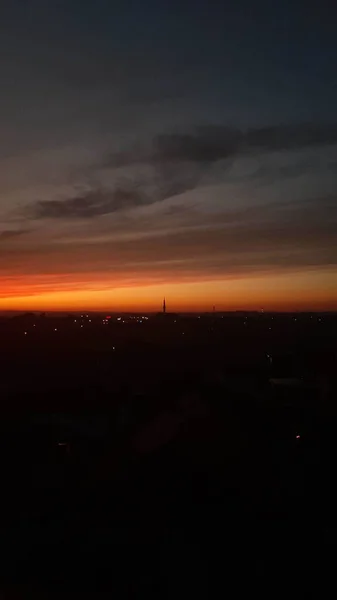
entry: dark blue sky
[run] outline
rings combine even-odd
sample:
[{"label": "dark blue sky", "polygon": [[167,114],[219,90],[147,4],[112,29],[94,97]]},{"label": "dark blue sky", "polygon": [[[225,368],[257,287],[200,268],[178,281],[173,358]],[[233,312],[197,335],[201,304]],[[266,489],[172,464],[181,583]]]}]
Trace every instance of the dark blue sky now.
[{"label": "dark blue sky", "polygon": [[241,0],[236,2],[177,1],[157,2],[147,0],[134,2],[90,1],[73,1],[13,0],[3,10],[2,20],[1,61],[8,70],[14,64],[16,78],[22,78],[33,87],[42,79],[55,83],[63,82],[73,90],[94,87],[102,89],[117,87],[132,111],[135,101],[158,102],[172,96],[181,99],[181,111],[189,104],[206,121],[216,118],[225,121],[234,119],[237,125],[271,124],[310,119],[328,120],[335,118],[337,99],[337,45],[335,32],[336,10],[332,2],[314,2],[311,9],[306,2],[290,1],[275,2]]}]

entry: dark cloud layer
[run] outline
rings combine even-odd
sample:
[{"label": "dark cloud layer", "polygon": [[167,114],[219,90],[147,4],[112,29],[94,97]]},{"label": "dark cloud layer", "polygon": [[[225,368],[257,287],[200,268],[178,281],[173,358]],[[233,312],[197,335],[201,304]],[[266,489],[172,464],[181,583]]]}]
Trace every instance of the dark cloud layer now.
[{"label": "dark cloud layer", "polygon": [[[104,272],[125,277],[130,273],[150,274],[154,272],[170,273],[170,277],[208,276],[213,275],[226,277],[229,272],[238,274],[263,270],[296,269],[303,267],[324,267],[337,265],[336,221],[319,218],[319,207],[313,204],[310,214],[306,217],[307,207],[298,208],[276,219],[271,215],[267,222],[242,217],[234,223],[228,223],[225,215],[217,215],[216,222],[206,222],[205,226],[184,231],[174,231],[131,239],[111,239],[107,241],[80,241],[70,246],[51,243],[45,246],[43,254],[39,245],[27,247],[27,251],[22,254],[22,248],[8,248],[6,254],[0,254],[0,267],[2,271],[21,272],[23,264],[27,273],[45,272],[45,268],[50,273],[62,271],[68,273],[93,272]],[[72,258],[69,263],[69,252]]]},{"label": "dark cloud layer", "polygon": [[244,131],[239,129],[216,125],[212,126],[196,127],[194,132],[179,134],[175,133],[158,135],[154,138],[151,149],[145,151],[138,148],[130,152],[123,152],[111,155],[107,163],[113,166],[120,166],[147,160],[155,162],[176,161],[192,161],[200,163],[210,163],[222,159],[257,150],[273,151],[294,149],[320,145],[337,144],[337,124],[309,124],[304,123],[297,125],[284,125],[249,129]]},{"label": "dark cloud layer", "polygon": [[107,191],[101,190],[89,191],[64,200],[40,201],[29,208],[30,216],[36,219],[66,219],[89,218],[114,212],[124,208],[140,205],[144,203],[144,199],[142,195],[135,190],[119,188],[113,191]]},{"label": "dark cloud layer", "polygon": [[3,240],[3,241],[8,240],[19,237],[29,232],[29,230],[27,229],[18,229],[16,230],[6,230],[0,231],[0,241]]},{"label": "dark cloud layer", "polygon": [[[86,219],[135,207],[149,205],[178,195],[196,188],[213,165],[219,162],[223,174],[238,157],[247,156],[300,149],[328,146],[337,143],[337,125],[312,125],[302,124],[295,126],[283,126],[251,129],[244,132],[238,129],[220,126],[196,127],[194,133],[182,134],[165,134],[156,136],[146,148],[139,147],[111,155],[102,166],[111,170],[122,167],[128,170],[123,182],[110,189],[91,189],[61,200],[39,201],[27,208],[26,215],[38,219]],[[313,158],[304,156],[293,164],[259,164],[254,172],[249,174],[251,180],[263,180],[268,183],[284,178],[295,177],[315,167]],[[151,169],[151,175],[144,178],[136,174],[137,167],[145,165]],[[243,182],[246,176],[241,173],[240,177]]]}]

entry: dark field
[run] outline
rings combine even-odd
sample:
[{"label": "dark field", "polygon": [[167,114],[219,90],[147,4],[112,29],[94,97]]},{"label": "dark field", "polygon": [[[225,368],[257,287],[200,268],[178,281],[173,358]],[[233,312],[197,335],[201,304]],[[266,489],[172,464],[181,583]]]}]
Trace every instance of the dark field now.
[{"label": "dark field", "polygon": [[222,596],[237,598],[249,593],[267,597],[320,596],[335,589],[336,511],[337,408],[336,403],[337,316],[333,314],[214,314],[204,315],[111,315],[110,319],[97,315],[60,317],[32,315],[0,319],[1,469],[2,497],[1,530],[2,558],[0,576],[4,597],[69,597],[75,595],[124,598],[204,598]]}]

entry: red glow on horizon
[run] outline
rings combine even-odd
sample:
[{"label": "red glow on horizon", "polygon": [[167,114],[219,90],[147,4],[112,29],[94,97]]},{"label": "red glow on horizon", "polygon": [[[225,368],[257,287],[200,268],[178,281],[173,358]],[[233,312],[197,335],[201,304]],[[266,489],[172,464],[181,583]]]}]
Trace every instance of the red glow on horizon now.
[{"label": "red glow on horizon", "polygon": [[218,311],[259,310],[262,304],[266,311],[337,310],[337,280],[334,269],[327,270],[307,270],[302,272],[282,273],[253,273],[244,277],[240,276],[220,279],[201,278],[196,280],[180,280],[167,277],[164,281],[151,280],[146,276],[131,281],[107,280],[101,277],[99,273],[87,274],[85,281],[79,274],[70,281],[65,275],[52,276],[48,275],[22,276],[19,281],[14,282],[5,278],[0,279],[0,310],[19,311],[67,311],[72,310],[101,311],[107,314],[107,320],[111,317],[110,311],[162,311],[162,297],[168,297],[172,312],[198,312],[211,310],[215,304]]}]

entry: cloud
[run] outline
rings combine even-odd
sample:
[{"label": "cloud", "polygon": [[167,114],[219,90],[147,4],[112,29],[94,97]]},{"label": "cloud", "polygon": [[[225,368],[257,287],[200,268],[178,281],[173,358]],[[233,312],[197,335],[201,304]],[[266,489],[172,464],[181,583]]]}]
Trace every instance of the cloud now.
[{"label": "cloud", "polygon": [[337,143],[337,124],[333,123],[331,124],[304,124],[268,127],[262,128],[252,129],[246,132],[245,136],[245,141],[248,147],[257,147],[272,150],[277,150],[302,148],[310,146],[327,145]]},{"label": "cloud", "polygon": [[147,206],[166,199],[176,196],[193,189],[198,185],[202,173],[191,163],[189,168],[174,164],[163,164],[154,169],[150,168],[146,173],[129,172],[116,187],[111,189],[99,187],[90,189],[84,192],[78,193],[74,191],[70,197],[58,200],[39,200],[25,207],[23,213],[26,218],[38,219],[62,219],[67,220],[88,219],[138,207]]},{"label": "cloud", "polygon": [[139,143],[133,148],[109,155],[103,162],[103,168],[114,170],[124,170],[131,181],[137,180],[137,172],[146,166],[150,169],[146,185],[152,185],[151,195],[151,203],[175,196],[204,185],[211,185],[225,180],[229,176],[238,182],[250,181],[270,184],[320,170],[332,171],[337,159],[335,149],[337,142],[337,124],[324,125],[300,124],[291,126],[284,125],[246,130],[216,125],[195,127],[193,131],[188,133],[167,133],[155,136],[152,140],[143,145]]},{"label": "cloud", "polygon": [[16,238],[23,235],[27,233],[29,233],[30,229],[19,229],[17,230],[6,230],[0,231],[0,241],[9,240],[13,238]]},{"label": "cloud", "polygon": [[252,151],[268,151],[289,150],[308,147],[333,144],[337,144],[337,124],[305,124],[283,125],[243,130],[217,125],[195,127],[193,132],[185,133],[168,133],[155,136],[151,144],[144,147],[137,146],[129,151],[124,151],[112,154],[107,159],[107,165],[118,167],[129,164],[146,161],[156,163],[175,161],[180,162],[189,161],[206,164]]},{"label": "cloud", "polygon": [[231,156],[239,150],[240,144],[244,136],[240,130],[217,126],[212,127],[199,127],[194,134],[168,134],[157,136],[154,141],[154,151],[153,158],[157,161],[169,160],[188,161],[207,163]]},{"label": "cloud", "polygon": [[[301,176],[310,176],[319,171],[319,176],[327,182],[332,177],[333,167],[336,161],[337,125],[303,125],[283,126],[245,130],[221,126],[195,127],[191,133],[169,133],[158,135],[143,144],[139,142],[136,146],[95,159],[92,165],[86,164],[81,175],[82,181],[69,184],[69,190],[62,192],[63,198],[59,199],[45,197],[27,206],[24,210],[25,218],[62,220],[86,219],[152,205],[202,187],[226,183],[251,184],[250,194],[255,194],[257,186],[276,184]],[[84,191],[78,192],[79,184]]]},{"label": "cloud", "polygon": [[28,273],[40,272],[89,273],[105,273],[118,280],[127,279],[137,272],[140,278],[152,274],[176,274],[177,278],[190,276],[206,278],[211,274],[225,277],[230,273],[254,272],[263,269],[294,269],[302,266],[337,265],[336,222],[336,197],[322,197],[309,202],[287,203],[260,207],[254,206],[234,210],[203,214],[196,209],[186,214],[168,210],[148,216],[114,223],[104,219],[93,228],[89,224],[85,231],[79,227],[79,237],[72,239],[73,229],[69,229],[69,238],[63,237],[63,243],[57,238],[43,239],[43,252],[40,242],[29,241],[24,249],[12,246],[5,256],[0,256],[0,272],[14,272],[18,269]]},{"label": "cloud", "polygon": [[106,190],[92,190],[63,200],[39,201],[29,207],[28,210],[31,216],[36,219],[63,219],[90,218],[114,212],[129,207],[137,206],[146,203],[146,199],[141,193],[134,189],[126,189],[118,188],[112,191]]}]

